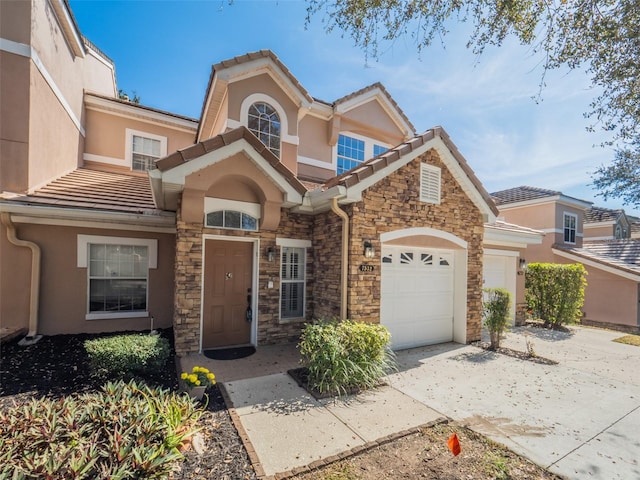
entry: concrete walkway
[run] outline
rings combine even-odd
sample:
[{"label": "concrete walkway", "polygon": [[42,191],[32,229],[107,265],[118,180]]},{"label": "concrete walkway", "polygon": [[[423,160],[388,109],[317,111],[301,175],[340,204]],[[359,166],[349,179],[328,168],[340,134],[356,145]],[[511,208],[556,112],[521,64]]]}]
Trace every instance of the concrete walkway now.
[{"label": "concrete walkway", "polygon": [[567,479],[640,479],[640,348],[611,342],[622,334],[595,329],[573,328],[570,334],[518,328],[507,335],[502,345],[525,352],[528,338],[538,355],[558,361],[559,365],[543,365],[481,350],[476,347],[453,344],[440,345],[398,352],[400,371],[387,377],[388,386],[344,402],[329,400],[316,401],[283,372],[259,377],[222,380],[265,474],[271,475],[362,447],[368,442],[445,417],[461,422]]}]

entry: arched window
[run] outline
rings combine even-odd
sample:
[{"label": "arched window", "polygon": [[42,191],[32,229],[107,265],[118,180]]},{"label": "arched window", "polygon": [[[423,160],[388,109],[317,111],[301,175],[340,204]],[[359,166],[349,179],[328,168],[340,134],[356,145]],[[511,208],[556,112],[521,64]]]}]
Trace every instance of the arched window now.
[{"label": "arched window", "polygon": [[280,148],[281,124],[279,116],[272,106],[264,102],[256,102],[249,107],[248,114],[248,120],[247,125],[250,131],[255,134],[276,157],[280,158]]}]

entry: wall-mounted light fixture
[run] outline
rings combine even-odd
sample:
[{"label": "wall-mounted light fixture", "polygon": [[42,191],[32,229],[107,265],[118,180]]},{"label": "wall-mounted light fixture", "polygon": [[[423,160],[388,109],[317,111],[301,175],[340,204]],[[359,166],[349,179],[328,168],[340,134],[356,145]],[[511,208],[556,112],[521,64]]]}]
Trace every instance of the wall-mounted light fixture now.
[{"label": "wall-mounted light fixture", "polygon": [[372,244],[368,241],[364,241],[363,245],[364,247],[363,255],[367,258],[369,259],[374,258],[375,254],[375,251]]},{"label": "wall-mounted light fixture", "polygon": [[273,262],[275,258],[276,251],[274,247],[268,247],[266,251],[267,257],[269,262]]},{"label": "wall-mounted light fixture", "polygon": [[527,262],[525,258],[520,258],[519,261],[519,266],[520,270],[526,271],[527,267]]}]

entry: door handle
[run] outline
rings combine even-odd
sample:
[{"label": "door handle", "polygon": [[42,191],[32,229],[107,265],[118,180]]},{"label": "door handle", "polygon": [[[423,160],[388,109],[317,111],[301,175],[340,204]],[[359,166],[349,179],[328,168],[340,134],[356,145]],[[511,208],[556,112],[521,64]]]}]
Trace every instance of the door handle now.
[{"label": "door handle", "polygon": [[226,276],[226,279],[232,279],[233,277],[233,273],[231,272],[227,272],[225,276]]}]

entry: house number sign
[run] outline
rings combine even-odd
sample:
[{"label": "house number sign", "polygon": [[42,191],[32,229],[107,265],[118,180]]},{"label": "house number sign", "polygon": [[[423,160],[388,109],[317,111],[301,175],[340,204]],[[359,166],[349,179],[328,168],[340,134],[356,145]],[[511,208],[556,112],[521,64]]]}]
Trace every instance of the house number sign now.
[{"label": "house number sign", "polygon": [[361,264],[359,267],[359,271],[365,273],[373,273],[374,271],[374,265]]}]

